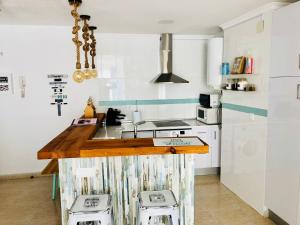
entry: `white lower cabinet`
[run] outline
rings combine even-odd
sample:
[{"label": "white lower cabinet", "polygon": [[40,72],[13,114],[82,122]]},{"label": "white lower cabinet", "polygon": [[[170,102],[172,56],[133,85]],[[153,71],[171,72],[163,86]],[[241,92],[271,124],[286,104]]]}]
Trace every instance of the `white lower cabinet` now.
[{"label": "white lower cabinet", "polygon": [[[137,136],[137,138],[153,138],[154,134],[153,136],[153,131],[138,131]],[[134,132],[130,131],[128,132],[122,132],[122,139],[129,139],[134,138]]]},{"label": "white lower cabinet", "polygon": [[[214,168],[220,167],[220,140],[221,142],[220,133],[220,127],[217,125],[206,125],[204,126],[195,126],[190,130],[185,130],[185,135],[181,136],[196,136],[198,137],[209,145],[209,153],[205,154],[199,154],[195,155],[195,169]],[[138,138],[153,138],[154,131],[139,131],[137,135]],[[173,135],[169,130],[163,130],[159,131],[156,131],[156,137],[169,137]],[[125,139],[134,138],[134,132],[122,132],[122,138]]]},{"label": "white lower cabinet", "polygon": [[210,136],[211,134],[210,141],[210,149],[212,150],[211,154],[212,154],[211,160],[212,164],[211,167],[220,167],[220,154],[221,156],[220,147],[221,140],[220,131],[220,127],[217,125],[215,125],[210,127]]},{"label": "white lower cabinet", "polygon": [[212,168],[220,167],[220,129],[218,125],[210,125],[206,126],[201,126],[193,127],[192,129],[194,134],[197,136],[209,145],[209,153],[205,154],[200,154],[195,156],[195,169]]}]

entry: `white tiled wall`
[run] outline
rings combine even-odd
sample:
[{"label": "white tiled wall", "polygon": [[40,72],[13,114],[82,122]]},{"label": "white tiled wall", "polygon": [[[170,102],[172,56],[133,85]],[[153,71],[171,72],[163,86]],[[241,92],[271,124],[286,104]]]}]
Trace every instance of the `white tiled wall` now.
[{"label": "white tiled wall", "polygon": [[[173,72],[177,75],[181,76],[189,81],[189,84],[155,84],[151,82],[160,72],[159,45],[159,35],[137,35],[111,34],[97,34],[98,46],[97,66],[100,68],[102,74],[99,78],[99,100],[137,100],[160,99],[173,99],[198,98],[200,92],[207,92],[206,81],[206,39],[199,36],[178,36],[174,35],[173,50]],[[196,104],[185,104],[183,105],[151,105],[138,107],[142,113],[143,119],[187,118],[195,117],[195,108]],[[131,119],[131,112],[135,110],[135,106],[117,106],[127,115],[127,119]],[[108,108],[99,106],[99,110],[105,111]]]},{"label": "white tiled wall", "polygon": [[[265,15],[254,18],[239,25],[227,29],[224,33],[224,61],[228,62],[232,65],[234,58],[240,56],[246,56],[250,54],[254,59],[254,75],[247,78],[250,83],[254,83],[256,86],[256,92],[246,92],[241,93],[239,92],[225,91],[223,96],[224,102],[249,106],[267,109],[268,107],[268,82],[270,70],[270,49],[271,27],[272,17],[271,13],[265,13]],[[264,31],[259,34],[256,30],[257,23],[262,20],[264,21]]]}]

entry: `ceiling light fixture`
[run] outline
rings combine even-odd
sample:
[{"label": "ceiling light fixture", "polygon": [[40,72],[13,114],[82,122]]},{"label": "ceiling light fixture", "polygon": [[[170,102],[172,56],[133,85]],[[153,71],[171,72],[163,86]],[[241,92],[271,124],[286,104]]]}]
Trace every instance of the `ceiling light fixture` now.
[{"label": "ceiling light fixture", "polygon": [[[80,83],[87,79],[93,78],[97,77],[97,72],[95,63],[96,49],[96,39],[94,33],[94,31],[98,28],[93,26],[89,26],[88,21],[92,18],[88,15],[79,15],[77,10],[82,3],[82,0],[68,0],[70,5],[73,6],[71,13],[74,19],[74,24],[72,32],[73,36],[74,35],[73,39],[72,39],[76,47],[76,69],[73,75],[73,81]],[[81,69],[81,62],[80,55],[81,47],[83,43],[79,40],[79,32],[82,30],[78,23],[82,20],[83,21],[82,34],[83,41],[84,43],[83,48],[85,60],[84,65],[84,70]],[[92,58],[91,70],[90,68],[89,58],[89,53]],[[89,44],[89,39],[91,41]]]},{"label": "ceiling light fixture", "polygon": [[90,16],[88,15],[80,15],[80,18],[83,20],[84,24],[82,30],[83,33],[82,36],[84,40],[83,51],[84,49],[85,57],[85,70],[83,71],[85,80],[86,79],[88,79],[92,78],[91,73],[89,68],[88,53],[90,49],[90,45],[88,41],[89,41],[90,38],[89,29],[88,21],[90,20]]},{"label": "ceiling light fixture", "polygon": [[91,69],[90,73],[93,78],[96,78],[98,74],[97,73],[96,67],[95,64],[95,59],[94,59],[96,55],[96,40],[94,35],[94,31],[98,28],[94,26],[90,26],[89,29],[91,31],[91,35],[90,36],[91,41],[90,48],[91,46],[90,54],[92,58],[92,71]]}]

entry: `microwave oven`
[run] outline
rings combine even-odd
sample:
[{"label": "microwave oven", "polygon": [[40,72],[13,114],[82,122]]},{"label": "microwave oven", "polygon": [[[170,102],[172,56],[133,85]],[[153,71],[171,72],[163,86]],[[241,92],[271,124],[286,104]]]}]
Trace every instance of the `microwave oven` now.
[{"label": "microwave oven", "polygon": [[218,94],[200,94],[199,98],[199,102],[201,106],[208,108],[214,108],[219,107],[220,103],[220,99]]},{"label": "microwave oven", "polygon": [[221,108],[208,108],[201,106],[197,106],[197,120],[206,124],[218,124],[221,122],[220,117],[221,119],[220,113],[221,115]]}]

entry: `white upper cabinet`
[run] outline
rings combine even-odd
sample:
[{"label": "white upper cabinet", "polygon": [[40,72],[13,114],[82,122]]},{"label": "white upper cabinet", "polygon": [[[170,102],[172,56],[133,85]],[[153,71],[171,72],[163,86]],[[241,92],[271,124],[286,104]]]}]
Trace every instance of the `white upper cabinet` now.
[{"label": "white upper cabinet", "polygon": [[221,69],[222,65],[223,51],[223,38],[212,38],[208,40],[207,51],[207,85],[214,88],[219,89],[220,89],[222,81]]},{"label": "white upper cabinet", "polygon": [[271,77],[289,76],[293,76],[300,75],[300,31],[299,27],[300,21],[300,2],[299,2],[283,8],[273,13],[272,33],[271,56]]}]

